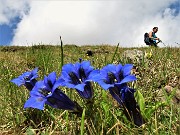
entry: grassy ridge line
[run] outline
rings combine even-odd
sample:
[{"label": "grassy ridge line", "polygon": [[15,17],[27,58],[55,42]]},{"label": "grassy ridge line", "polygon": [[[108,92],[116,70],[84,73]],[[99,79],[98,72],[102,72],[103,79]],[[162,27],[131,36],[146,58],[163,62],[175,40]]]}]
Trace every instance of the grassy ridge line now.
[{"label": "grassy ridge line", "polygon": [[[0,131],[3,133],[9,132],[10,133],[21,133],[25,132],[30,134],[32,132],[48,134],[52,133],[55,134],[80,134],[81,119],[65,111],[61,110],[55,110],[47,106],[44,111],[40,111],[31,109],[23,110],[23,106],[28,97],[28,91],[23,87],[18,88],[13,84],[8,82],[12,79],[18,76],[25,71],[30,69],[31,70],[35,67],[39,67],[39,75],[41,79],[50,72],[55,71],[60,75],[61,72],[59,67],[60,63],[60,46],[44,46],[22,47],[12,47],[0,47],[0,86],[1,90],[0,97]],[[171,134],[176,134],[179,126],[179,117],[180,111],[178,106],[176,105],[171,106],[158,110],[150,122],[147,123],[143,129],[136,128],[127,121],[122,114],[122,113],[118,108],[117,103],[112,99],[108,93],[103,90],[96,84],[94,84],[95,94],[95,99],[94,109],[86,111],[88,116],[88,112],[93,114],[94,118],[84,119],[84,134],[106,134],[104,133],[115,134],[121,133],[130,134],[136,134],[140,132],[146,134],[153,134],[155,133],[164,134],[168,131]],[[179,56],[180,48],[136,48],[149,53],[152,49],[153,56],[149,61],[142,63],[135,63],[138,69],[137,72],[138,81],[133,84],[135,88],[141,91],[147,103],[154,103],[154,101],[160,100],[159,92],[163,89],[164,86],[174,82],[180,75],[180,60]],[[111,62],[116,46],[84,46],[80,47],[73,45],[66,45],[64,48],[64,64],[72,62],[73,63],[77,62],[79,58],[86,60],[90,60],[92,64],[95,68],[101,68],[106,65],[107,61]],[[114,63],[120,62],[123,64],[130,62],[127,60],[122,58],[122,53],[126,50],[135,48],[118,48],[117,53],[114,58]],[[62,88],[73,99],[77,101],[82,105],[84,101],[75,93],[75,91]],[[94,53],[93,57],[86,56],[85,54],[88,49],[92,50]],[[175,89],[180,89],[179,84],[175,84]]]}]

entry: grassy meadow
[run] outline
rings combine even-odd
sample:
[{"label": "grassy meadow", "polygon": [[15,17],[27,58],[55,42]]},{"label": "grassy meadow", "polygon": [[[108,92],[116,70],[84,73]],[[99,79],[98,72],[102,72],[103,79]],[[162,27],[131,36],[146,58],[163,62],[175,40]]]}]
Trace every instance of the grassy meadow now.
[{"label": "grassy meadow", "polygon": [[[90,104],[80,97],[74,89],[69,89],[64,87],[60,88],[73,100],[79,103],[84,109],[82,116],[78,116],[66,110],[54,109],[46,105],[43,111],[31,108],[25,109],[23,107],[29,95],[29,91],[24,87],[19,87],[9,81],[26,72],[24,71],[32,70],[36,67],[38,67],[39,80],[43,79],[44,76],[54,71],[59,75],[61,74],[61,46],[37,45],[38,46],[26,47],[19,47],[13,46],[9,47],[1,46],[0,49],[0,135],[17,134],[24,134],[31,135],[35,134],[44,135],[81,135],[85,134],[90,135],[120,135],[118,134],[133,135],[141,134],[150,135],[166,135],[164,134],[173,135],[180,134],[180,108],[179,103],[174,103],[172,100],[176,91],[180,90],[180,48],[172,48],[168,47],[164,48],[136,48],[146,53],[152,53],[152,56],[146,57],[139,62],[133,61],[133,62],[123,57],[122,54],[125,50],[131,50],[135,48],[124,48],[113,46],[104,45],[98,46],[89,46],[63,45],[63,64],[79,62],[79,58],[91,61],[91,65],[96,69],[100,69],[104,66],[110,63],[118,64],[119,63],[124,64],[129,63],[134,64],[135,69],[131,72],[136,75],[137,79],[138,80],[128,84],[143,95],[144,99],[145,108],[151,106],[155,108],[152,114],[143,126],[138,127],[128,120],[126,118],[116,101],[111,96],[108,91],[103,90],[97,83],[93,83],[94,95],[93,100],[93,104]],[[166,93],[164,88],[167,84],[173,87],[173,91],[170,95]],[[90,49],[93,53],[93,56],[87,56],[85,52]],[[159,105],[162,101],[166,102],[166,105]]]}]

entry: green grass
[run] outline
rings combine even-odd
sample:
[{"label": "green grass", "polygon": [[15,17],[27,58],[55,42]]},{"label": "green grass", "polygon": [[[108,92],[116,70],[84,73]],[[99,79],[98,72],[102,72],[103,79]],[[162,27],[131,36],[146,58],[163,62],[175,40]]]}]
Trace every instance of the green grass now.
[{"label": "green grass", "polygon": [[[136,127],[134,124],[127,120],[122,111],[118,106],[117,102],[111,97],[108,91],[104,91],[99,85],[95,83],[93,84],[94,92],[93,104],[89,104],[78,96],[75,90],[64,88],[61,89],[73,100],[77,101],[84,109],[82,116],[78,116],[67,111],[54,109],[48,106],[45,107],[45,110],[41,111],[34,109],[23,109],[23,105],[28,98],[29,92],[23,87],[18,87],[11,83],[10,80],[17,77],[24,72],[28,70],[32,70],[35,66],[39,68],[39,79],[42,79],[46,75],[54,71],[59,75],[61,74],[62,60],[61,46],[52,46],[40,45],[42,46],[22,47],[0,47],[0,86],[1,90],[0,95],[0,134],[22,134],[24,133],[29,135],[36,134],[48,135],[51,134],[69,134],[76,135],[81,134],[102,135],[107,134],[112,135],[125,134],[129,135],[146,134],[157,134],[162,135],[167,134],[171,135],[180,133],[180,113],[179,104],[175,104],[170,100],[166,106],[162,106],[155,110],[147,122],[141,127]],[[141,63],[133,62],[137,70],[132,72],[137,76],[138,80],[129,84],[137,90],[142,93],[145,101],[145,106],[155,106],[158,101],[162,101],[159,92],[164,91],[163,87],[169,84],[174,85],[174,90],[180,90],[180,58],[179,56],[180,48],[137,48],[144,52],[148,52],[152,51],[152,57],[148,59],[144,59]],[[84,46],[80,47],[73,45],[65,45],[63,48],[63,56],[64,64],[69,63],[75,63],[81,58],[84,60],[90,60],[92,65],[98,70],[109,63],[119,63],[123,64],[130,63],[130,61],[122,57],[122,53],[126,50],[135,48],[124,48],[113,46],[103,45],[105,46]],[[92,50],[94,53],[93,57],[86,56],[85,54],[88,49]]]}]

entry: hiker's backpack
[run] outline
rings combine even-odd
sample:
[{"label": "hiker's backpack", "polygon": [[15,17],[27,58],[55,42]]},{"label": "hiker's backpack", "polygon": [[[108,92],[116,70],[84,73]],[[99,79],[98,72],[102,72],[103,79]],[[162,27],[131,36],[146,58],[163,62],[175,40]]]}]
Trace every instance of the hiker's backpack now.
[{"label": "hiker's backpack", "polygon": [[149,36],[148,32],[147,34],[146,32],[144,35],[144,42],[147,44],[145,45],[150,45]]}]

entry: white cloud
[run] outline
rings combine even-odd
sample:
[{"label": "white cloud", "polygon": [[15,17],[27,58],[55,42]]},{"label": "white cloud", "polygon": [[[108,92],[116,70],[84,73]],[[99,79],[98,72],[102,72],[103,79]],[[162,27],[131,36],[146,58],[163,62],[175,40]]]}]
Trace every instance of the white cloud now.
[{"label": "white cloud", "polygon": [[149,1],[139,0],[126,0],[128,1],[121,0],[107,1],[109,0],[99,1],[32,1],[30,4],[30,9],[29,14],[24,14],[21,21],[18,25],[18,28],[16,29],[14,38],[12,42],[13,45],[29,45],[42,43],[49,44],[55,44],[55,45],[59,43],[59,36],[61,36],[65,44],[75,44],[79,45],[94,44],[110,44],[115,45],[120,42],[120,45],[125,46],[136,46],[144,44],[143,41],[143,34],[150,31],[154,26],[158,26],[160,31],[156,34],[167,44],[175,45],[174,41],[180,43],[179,34],[180,36],[180,28],[178,24],[180,21],[180,15],[176,16],[173,16],[174,10],[167,7],[172,3],[177,0],[158,0],[160,1],[153,0]]},{"label": "white cloud", "polygon": [[18,16],[20,16],[20,17],[25,13],[28,11],[28,0],[0,0],[0,25],[3,24],[8,24],[12,21],[11,20]]}]

